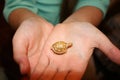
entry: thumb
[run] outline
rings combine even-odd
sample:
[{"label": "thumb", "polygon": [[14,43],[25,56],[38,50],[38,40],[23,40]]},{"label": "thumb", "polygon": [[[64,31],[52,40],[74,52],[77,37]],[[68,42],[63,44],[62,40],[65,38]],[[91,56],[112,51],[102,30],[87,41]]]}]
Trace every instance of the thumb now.
[{"label": "thumb", "polygon": [[120,50],[113,44],[112,43],[104,34],[100,35],[98,42],[97,40],[98,44],[97,48],[99,48],[102,52],[103,50],[103,53],[107,56],[114,62],[120,65]]},{"label": "thumb", "polygon": [[19,39],[21,40],[17,40],[13,39],[13,56],[15,61],[19,64],[20,70],[22,74],[29,74],[30,70],[30,65],[27,55],[27,45],[22,41],[24,40]]}]

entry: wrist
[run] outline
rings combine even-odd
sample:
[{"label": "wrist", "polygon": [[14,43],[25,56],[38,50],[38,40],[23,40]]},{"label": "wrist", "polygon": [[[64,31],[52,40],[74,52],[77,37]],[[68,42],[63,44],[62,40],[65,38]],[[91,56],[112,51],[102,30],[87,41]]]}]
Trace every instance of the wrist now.
[{"label": "wrist", "polygon": [[29,27],[37,28],[39,30],[44,30],[45,28],[45,30],[53,27],[53,25],[48,22],[44,19],[40,17],[31,17],[23,21],[20,25],[20,26]]},{"label": "wrist", "polygon": [[75,12],[64,21],[65,22],[88,22],[96,26],[99,25],[103,17],[103,14],[102,13],[98,8],[94,7],[86,6],[88,7],[83,7],[78,10]]},{"label": "wrist", "polygon": [[21,24],[27,21],[35,21],[36,19],[36,21],[41,20],[41,21],[45,19],[43,19],[39,16],[35,14],[29,10],[28,10],[24,8],[20,8],[18,9],[17,9],[11,12],[11,13],[9,17],[9,22],[10,24],[13,28],[14,29],[16,30]]}]

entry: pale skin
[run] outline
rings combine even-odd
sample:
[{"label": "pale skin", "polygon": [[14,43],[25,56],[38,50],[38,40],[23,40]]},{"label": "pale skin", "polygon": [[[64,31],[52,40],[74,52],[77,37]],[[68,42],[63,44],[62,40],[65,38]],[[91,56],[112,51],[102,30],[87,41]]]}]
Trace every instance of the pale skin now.
[{"label": "pale skin", "polygon": [[[84,7],[80,9],[73,14],[64,21],[64,22],[53,27],[53,25],[30,11],[25,9],[17,9],[13,11],[9,17],[9,21],[13,28],[17,30],[14,36],[13,41],[14,60],[20,65],[20,69],[22,74],[27,74],[29,75],[31,80],[52,80],[50,79],[56,80],[60,79],[61,80],[80,80],[82,77],[86,68],[88,62],[90,58],[95,47],[100,49],[113,61],[119,64],[120,64],[120,53],[119,49],[112,44],[106,36],[95,27],[99,24],[102,18],[102,12],[98,9],[97,8],[88,6],[89,7]],[[68,49],[67,53],[63,55],[55,55],[51,49],[51,45],[57,41],[62,41],[60,40],[73,43],[72,47]],[[22,13],[19,12],[24,12]]]}]

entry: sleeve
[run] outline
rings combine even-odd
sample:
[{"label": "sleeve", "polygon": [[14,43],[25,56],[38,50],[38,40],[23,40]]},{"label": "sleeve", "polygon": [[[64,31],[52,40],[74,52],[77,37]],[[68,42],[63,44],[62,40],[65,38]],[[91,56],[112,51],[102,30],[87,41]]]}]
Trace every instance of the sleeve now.
[{"label": "sleeve", "polygon": [[19,8],[26,8],[31,11],[35,13],[37,13],[37,8],[35,8],[35,4],[36,0],[5,0],[5,4],[3,12],[4,16],[7,22],[8,20],[8,18],[11,12],[16,9]]},{"label": "sleeve", "polygon": [[110,0],[78,0],[78,2],[75,9],[76,10],[82,7],[87,6],[93,6],[99,9],[103,12],[104,17],[106,13],[109,5],[110,4]]}]

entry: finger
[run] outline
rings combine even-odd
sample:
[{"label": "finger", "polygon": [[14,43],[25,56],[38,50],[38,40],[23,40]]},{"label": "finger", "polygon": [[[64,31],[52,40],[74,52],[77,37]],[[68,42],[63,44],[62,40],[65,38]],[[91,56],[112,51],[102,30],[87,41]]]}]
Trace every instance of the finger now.
[{"label": "finger", "polygon": [[65,80],[81,80],[82,76],[80,73],[81,72],[75,72],[69,71],[69,72]]},{"label": "finger", "polygon": [[21,73],[24,74],[26,74],[30,72],[30,66],[29,61],[27,55],[27,47],[23,41],[21,40],[17,40],[13,39],[13,51],[14,55],[13,53],[14,59],[18,64],[19,64]]},{"label": "finger", "polygon": [[20,80],[29,80],[29,76],[27,75],[23,75],[25,76],[22,76]]},{"label": "finger", "polygon": [[54,80],[65,80],[66,77],[69,71],[64,70],[60,70],[58,69],[53,79]]},{"label": "finger", "polygon": [[57,68],[53,65],[49,65],[43,74],[42,76],[41,74],[40,80],[52,80],[57,71]]},{"label": "finger", "polygon": [[100,38],[102,39],[99,39],[98,43],[98,47],[101,51],[105,52],[103,53],[105,54],[114,62],[118,64],[120,64],[120,50],[114,45],[112,43],[105,35],[102,35]]},{"label": "finger", "polygon": [[49,60],[48,57],[42,56],[41,55],[39,62],[35,67],[33,71],[30,76],[30,80],[39,80],[39,79],[47,68],[49,64]]}]

